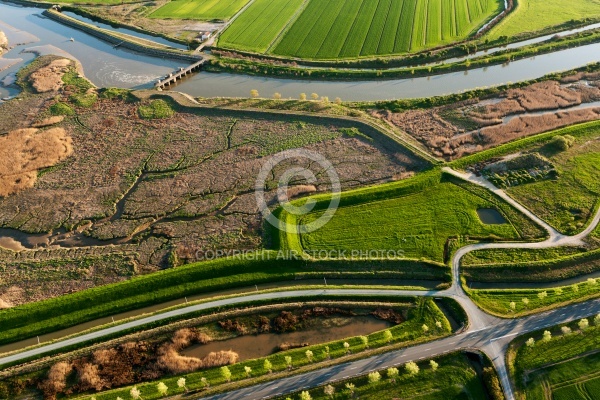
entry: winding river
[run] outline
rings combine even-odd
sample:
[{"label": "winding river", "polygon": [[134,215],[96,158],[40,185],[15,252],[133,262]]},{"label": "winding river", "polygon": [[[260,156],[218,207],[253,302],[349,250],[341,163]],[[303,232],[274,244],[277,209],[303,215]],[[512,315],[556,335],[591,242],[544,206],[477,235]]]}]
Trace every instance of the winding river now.
[{"label": "winding river", "polygon": [[[296,97],[301,93],[315,93],[332,98],[337,97],[350,101],[367,101],[434,96],[536,78],[548,73],[576,68],[592,62],[600,61],[600,43],[597,43],[500,65],[485,68],[428,77],[380,81],[316,81],[285,79],[228,74],[199,73],[181,82],[175,89],[199,97],[215,97],[220,96],[247,97],[253,88],[266,97],[278,91],[284,98]],[[181,66],[181,61],[167,60],[143,55],[120,48],[115,49],[109,44],[87,34],[43,17],[41,8],[17,6],[3,1],[0,5],[0,29],[5,30],[11,44],[21,43],[15,30],[19,30],[35,36],[35,41],[17,46],[4,55],[4,59],[23,59],[0,73],[0,82],[34,58],[34,54],[21,52],[38,49],[43,52],[64,51],[80,61],[88,78],[98,86],[114,86],[126,88],[149,87],[155,79]],[[0,98],[18,93],[17,87],[0,87]],[[509,46],[514,47],[545,39],[539,38]],[[6,29],[6,23],[13,29]]]}]

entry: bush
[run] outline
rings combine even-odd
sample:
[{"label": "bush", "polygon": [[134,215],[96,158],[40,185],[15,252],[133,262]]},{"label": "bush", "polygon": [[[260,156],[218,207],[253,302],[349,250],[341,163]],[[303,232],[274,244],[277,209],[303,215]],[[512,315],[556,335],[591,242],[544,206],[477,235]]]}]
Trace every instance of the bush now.
[{"label": "bush", "polygon": [[79,107],[82,107],[87,108],[91,107],[96,103],[97,99],[97,95],[95,94],[78,94],[70,96],[69,100],[75,105]]},{"label": "bush", "polygon": [[157,119],[168,118],[174,115],[174,111],[172,108],[165,100],[160,99],[158,100],[152,100],[149,104],[139,106],[139,112],[140,116],[145,119]]},{"label": "bush", "polygon": [[566,135],[562,136],[557,136],[552,139],[549,144],[553,149],[560,151],[565,151],[572,147],[575,142],[575,138],[573,136],[569,135]]},{"label": "bush", "polygon": [[75,114],[74,110],[67,104],[62,102],[60,102],[53,104],[49,109],[50,113],[53,115],[59,115],[70,116]]}]

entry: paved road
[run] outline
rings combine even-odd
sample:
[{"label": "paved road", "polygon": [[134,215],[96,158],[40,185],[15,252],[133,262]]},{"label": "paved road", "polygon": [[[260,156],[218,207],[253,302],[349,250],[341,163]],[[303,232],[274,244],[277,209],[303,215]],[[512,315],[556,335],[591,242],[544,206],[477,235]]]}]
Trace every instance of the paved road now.
[{"label": "paved road", "polygon": [[458,250],[452,260],[453,277],[452,286],[446,291],[412,291],[377,289],[292,290],[288,291],[256,294],[207,302],[151,316],[36,348],[0,358],[1,365],[40,355],[72,345],[92,340],[154,322],[220,306],[237,304],[255,300],[304,297],[318,295],[351,295],[372,296],[377,295],[450,297],[459,302],[469,317],[469,328],[464,332],[449,338],[332,367],[211,397],[211,399],[256,399],[268,397],[316,386],[333,381],[363,374],[372,370],[384,368],[423,358],[428,358],[460,349],[479,349],[488,355],[496,368],[507,400],[514,400],[514,395],[505,361],[505,352],[509,342],[515,336],[546,327],[567,322],[600,312],[600,299],[570,306],[520,319],[508,320],[498,318],[485,313],[475,305],[463,290],[460,280],[460,262],[463,256],[474,250],[497,248],[543,248],[581,245],[583,241],[596,227],[600,221],[600,209],[587,228],[580,234],[570,237],[559,233],[524,207],[487,181],[472,174],[460,173],[445,167],[446,172],[486,188],[504,199],[546,230],[550,236],[545,241],[530,243],[483,243],[466,246]]}]

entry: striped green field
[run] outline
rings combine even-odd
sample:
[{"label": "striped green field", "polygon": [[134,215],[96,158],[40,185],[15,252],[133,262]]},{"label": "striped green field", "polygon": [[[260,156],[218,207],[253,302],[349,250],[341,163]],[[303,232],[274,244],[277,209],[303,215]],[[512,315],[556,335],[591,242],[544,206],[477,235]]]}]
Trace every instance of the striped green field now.
[{"label": "striped green field", "polygon": [[235,20],[233,24],[220,36],[218,43],[219,47],[230,48],[241,50],[259,52],[265,52],[280,33],[285,28],[289,21],[302,5],[303,0],[255,0],[251,6]]},{"label": "striped green field", "polygon": [[[458,41],[471,34],[502,9],[500,0],[258,0],[228,28],[219,41],[219,47],[266,52],[277,55],[314,59],[353,58],[414,52]],[[252,49],[247,43],[257,43]]]},{"label": "striped green field", "polygon": [[174,0],[169,2],[155,11],[150,16],[151,18],[174,19],[221,20],[228,19],[232,17],[247,4],[249,0]]}]

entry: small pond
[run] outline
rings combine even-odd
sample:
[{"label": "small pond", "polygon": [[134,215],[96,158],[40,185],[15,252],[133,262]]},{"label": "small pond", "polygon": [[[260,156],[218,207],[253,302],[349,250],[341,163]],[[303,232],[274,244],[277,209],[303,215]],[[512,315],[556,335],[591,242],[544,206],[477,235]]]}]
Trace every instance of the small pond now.
[{"label": "small pond", "polygon": [[477,213],[482,223],[490,225],[496,225],[505,224],[508,222],[504,217],[498,210],[491,208],[482,208],[477,210]]},{"label": "small pond", "polygon": [[371,333],[383,330],[393,325],[389,322],[370,316],[356,316],[348,319],[348,323],[338,326],[330,326],[294,332],[280,333],[267,333],[256,335],[241,336],[230,339],[212,342],[203,345],[199,344],[188,347],[181,352],[183,356],[202,358],[212,352],[231,350],[238,353],[240,361],[262,357],[272,354],[277,351],[277,347],[284,343],[305,343],[312,345]]}]

